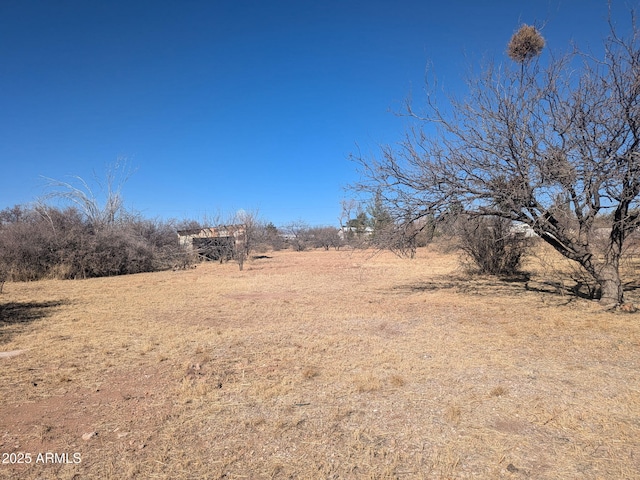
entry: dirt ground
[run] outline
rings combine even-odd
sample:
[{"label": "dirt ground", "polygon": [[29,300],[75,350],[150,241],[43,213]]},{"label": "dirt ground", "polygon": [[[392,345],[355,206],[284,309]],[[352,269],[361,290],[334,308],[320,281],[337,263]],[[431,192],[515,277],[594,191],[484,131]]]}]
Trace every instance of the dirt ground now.
[{"label": "dirt ground", "polygon": [[[0,299],[0,352],[13,352],[0,356],[0,478],[31,479],[201,479],[392,479],[640,479],[640,314],[604,311],[597,303],[569,295],[533,258],[527,266],[531,278],[500,279],[466,276],[458,267],[457,256],[426,247],[412,260],[359,251],[270,252],[245,264],[243,272],[235,264],[204,264],[195,269],[97,279],[6,284]],[[638,289],[630,282],[628,300],[638,302]]]}]

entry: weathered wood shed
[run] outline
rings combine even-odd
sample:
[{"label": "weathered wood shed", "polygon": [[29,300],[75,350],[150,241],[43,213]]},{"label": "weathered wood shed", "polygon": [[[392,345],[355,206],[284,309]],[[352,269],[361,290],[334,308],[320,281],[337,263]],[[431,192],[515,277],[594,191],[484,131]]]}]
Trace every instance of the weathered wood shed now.
[{"label": "weathered wood shed", "polygon": [[246,240],[246,226],[242,224],[234,225],[211,227],[196,229],[181,230],[177,232],[179,244],[184,247],[189,251],[200,255],[212,260],[227,260],[235,258],[236,254],[243,248]]}]

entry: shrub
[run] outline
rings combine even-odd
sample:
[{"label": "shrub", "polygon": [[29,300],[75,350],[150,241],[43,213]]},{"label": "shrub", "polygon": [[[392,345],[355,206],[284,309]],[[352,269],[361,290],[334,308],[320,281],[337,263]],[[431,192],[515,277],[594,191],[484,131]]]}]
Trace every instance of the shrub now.
[{"label": "shrub", "polygon": [[483,274],[498,275],[510,275],[518,273],[523,258],[528,248],[528,241],[524,234],[516,233],[511,230],[512,223],[505,219],[497,217],[469,217],[459,223],[458,230],[459,246],[467,255],[476,271]]},{"label": "shrub", "polygon": [[63,210],[47,206],[39,206],[35,208],[16,207],[0,211],[0,272],[4,272],[5,278],[16,281],[26,281],[44,278],[83,278],[137,273],[171,268],[177,264],[189,264],[188,254],[177,244],[176,230],[172,223],[131,217],[122,218],[108,225],[94,225],[76,208],[68,208]]}]

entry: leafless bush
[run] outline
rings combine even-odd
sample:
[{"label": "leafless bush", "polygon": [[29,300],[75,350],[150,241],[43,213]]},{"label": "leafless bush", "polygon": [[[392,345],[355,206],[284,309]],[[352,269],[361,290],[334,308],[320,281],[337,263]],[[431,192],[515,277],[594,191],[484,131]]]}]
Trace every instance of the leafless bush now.
[{"label": "leafless bush", "polygon": [[171,222],[148,220],[129,216],[109,225],[102,225],[97,230],[78,209],[71,207],[63,210],[44,205],[29,208],[17,207],[0,211],[0,270],[4,271],[7,279],[18,281],[26,281],[44,278],[83,278],[144,272],[169,268],[177,262],[182,262],[187,254],[177,245],[175,229]]},{"label": "leafless bush", "polygon": [[153,256],[150,246],[123,229],[111,228],[98,231],[96,235],[92,236],[82,258],[81,272],[73,272],[84,277],[90,277],[111,276],[144,272],[153,270]]},{"label": "leafless bush", "polygon": [[0,228],[0,261],[6,273],[8,279],[25,281],[34,280],[48,276],[49,266],[58,263],[60,251],[55,247],[63,242],[64,228],[58,229],[54,218],[42,214],[33,209],[20,208],[21,212],[19,216],[7,215],[7,210],[3,211],[4,219]]},{"label": "leafless bush", "polygon": [[138,218],[128,222],[128,227],[130,231],[130,235],[148,246],[152,255],[153,270],[162,270],[171,268],[178,264],[189,266],[193,263],[193,258],[188,252],[177,244],[176,235],[178,228],[177,222],[172,220],[166,221],[154,219],[148,219]]},{"label": "leafless bush", "polygon": [[464,222],[460,222],[458,234],[459,246],[468,256],[472,263],[474,269],[480,273],[494,275],[512,275],[518,272],[523,258],[527,250],[528,242],[523,234],[517,234],[511,231],[511,221],[498,217],[468,217]]}]

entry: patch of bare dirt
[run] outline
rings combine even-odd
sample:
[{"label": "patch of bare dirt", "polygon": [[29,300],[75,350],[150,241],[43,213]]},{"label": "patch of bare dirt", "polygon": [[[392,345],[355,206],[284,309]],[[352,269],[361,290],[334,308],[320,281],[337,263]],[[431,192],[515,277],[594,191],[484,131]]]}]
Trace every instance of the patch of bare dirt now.
[{"label": "patch of bare dirt", "polygon": [[[29,464],[2,465],[2,472],[19,479],[24,474],[37,474],[38,470],[45,468],[49,474],[71,475],[72,471],[83,471],[73,461],[73,454],[80,455],[85,465],[92,465],[91,457],[96,452],[110,451],[117,452],[121,460],[135,462],[141,451],[149,446],[162,423],[171,414],[172,404],[161,393],[176,386],[165,371],[157,369],[132,369],[113,374],[103,379],[95,389],[71,388],[64,394],[0,405],[0,452],[30,452],[34,461]],[[68,454],[63,463],[35,464],[36,455],[48,452]],[[42,386],[34,382],[30,385],[35,391]],[[72,463],[65,463],[70,455]],[[103,457],[100,452],[95,457]]]}]

